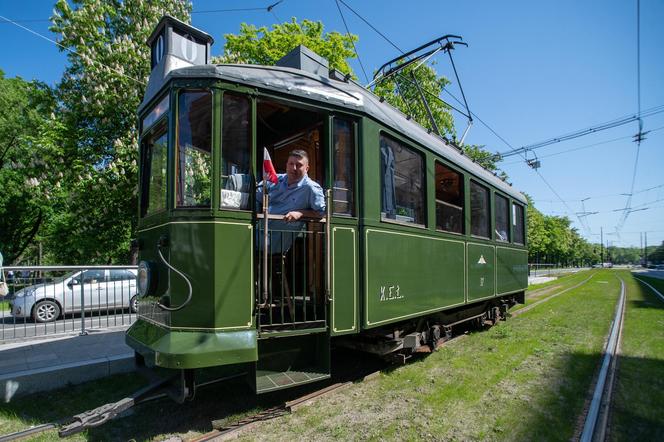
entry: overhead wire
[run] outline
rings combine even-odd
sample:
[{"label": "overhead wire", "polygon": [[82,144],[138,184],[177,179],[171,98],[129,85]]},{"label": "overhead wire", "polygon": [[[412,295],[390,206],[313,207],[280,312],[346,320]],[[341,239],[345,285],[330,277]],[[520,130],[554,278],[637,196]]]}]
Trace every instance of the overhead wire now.
[{"label": "overhead wire", "polygon": [[507,152],[498,153],[498,155],[503,158],[527,151],[532,151],[550,145],[566,141],[620,126],[647,117],[662,113],[664,112],[664,105],[659,105],[652,108],[622,117],[615,119],[590,127],[582,129],[535,143],[517,148]]},{"label": "overhead wire", "polygon": [[[272,12],[279,21],[280,21],[273,12],[274,8],[285,0],[280,0],[265,7],[234,8],[215,9],[207,10],[197,10],[191,11],[191,14],[204,14],[217,13],[238,12],[242,12],[263,11]],[[5,23],[20,23],[43,22],[51,22],[51,19],[10,19],[2,18],[0,20],[0,24]]]},{"label": "overhead wire", "polygon": [[346,7],[361,20],[376,32],[396,49],[403,54],[405,52],[401,49],[386,36],[379,30],[370,23],[363,17],[358,13],[343,0],[338,0]]},{"label": "overhead wire", "polygon": [[[75,50],[68,47],[34,30],[21,25],[20,22],[50,22],[50,19],[34,19],[14,20],[0,15],[0,23],[9,23],[52,43],[66,51],[80,57],[84,57]],[[196,11],[192,11],[192,14],[217,13],[222,12],[232,12],[263,11],[272,12],[279,22],[280,21],[272,9],[284,1],[285,0],[280,0],[265,7],[257,8],[234,8]],[[93,59],[90,59],[91,62],[100,66],[104,66],[120,76],[127,78],[141,85],[146,85],[146,82],[132,77],[117,69]]]},{"label": "overhead wire", "polygon": [[[386,36],[352,8],[343,0],[338,0],[343,4],[372,29],[376,32],[395,48],[403,54],[404,52]],[[469,111],[470,115],[475,116],[478,120],[507,145],[511,148],[514,148],[504,138],[497,134],[497,132],[491,128],[475,114]],[[552,187],[536,169],[535,171],[537,174],[560,200],[566,205],[562,199]],[[460,105],[464,104],[448,91],[447,91]],[[584,224],[580,217],[576,216],[583,227]],[[451,107],[451,105],[438,97],[443,103],[445,103]],[[569,212],[574,213],[569,206],[568,208]],[[525,155],[523,160],[526,160]]]},{"label": "overhead wire", "polygon": [[[638,118],[638,129],[639,131],[636,136],[636,140],[637,146],[634,165],[632,175],[630,190],[622,216],[616,228],[616,232],[619,232],[624,226],[631,212],[630,209],[635,182],[637,174],[641,142],[643,138],[643,126],[642,119]],[[640,0],[637,0],[637,12],[636,16],[637,26],[637,40],[636,38],[637,54],[636,60],[637,70],[637,104],[638,114],[641,115],[641,97],[640,74]]]},{"label": "overhead wire", "polygon": [[[626,194],[622,193],[620,194],[609,194],[592,196],[581,199],[568,199],[567,202],[579,202],[585,200],[594,199],[598,199],[612,197],[623,196]],[[633,195],[635,195],[657,189],[664,188],[664,184],[661,184],[633,192]],[[558,202],[554,200],[533,199],[533,201],[538,202]]]},{"label": "overhead wire", "polygon": [[[623,136],[611,139],[574,148],[560,151],[556,152],[546,155],[541,155],[537,157],[541,159],[552,157],[567,153],[585,149],[602,145],[608,144],[619,141],[632,138],[634,137],[632,135]],[[503,163],[503,165],[507,165],[518,164],[523,161],[513,161],[509,162]],[[649,130],[649,133],[655,132],[664,129],[664,126]]]},{"label": "overhead wire", "polygon": [[342,19],[344,25],[346,29],[347,36],[350,41],[357,56],[360,66],[365,78],[366,82],[369,83],[369,78],[367,74],[356,47],[343,13],[341,8],[339,4],[339,0],[335,0],[335,3]]},{"label": "overhead wire", "polygon": [[266,8],[267,12],[269,12],[274,16],[277,21],[277,22],[281,22],[280,18],[279,18],[274,10],[275,7],[284,1],[285,0],[279,0],[275,3],[270,5]]},{"label": "overhead wire", "polygon": [[[39,37],[56,45],[64,50],[83,58],[83,55],[72,49],[60,43],[41,34],[18,23],[1,15],[0,14],[0,19],[6,20],[18,27]],[[137,79],[125,74],[119,70],[110,66],[104,64],[96,60],[90,59],[91,62],[109,69],[121,76],[129,79],[133,81],[142,85],[146,84],[145,82]]]}]

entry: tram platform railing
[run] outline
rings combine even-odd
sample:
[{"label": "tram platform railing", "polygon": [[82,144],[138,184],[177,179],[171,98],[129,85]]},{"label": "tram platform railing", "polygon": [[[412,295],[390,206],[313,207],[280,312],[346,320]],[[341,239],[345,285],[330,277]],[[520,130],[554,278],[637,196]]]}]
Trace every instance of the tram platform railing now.
[{"label": "tram platform railing", "polygon": [[33,338],[66,335],[74,333],[85,335],[90,331],[131,325],[136,319],[135,309],[137,305],[136,266],[11,266],[2,268],[9,289],[7,295],[0,298],[0,344]]},{"label": "tram platform railing", "polygon": [[256,295],[258,326],[263,331],[275,331],[297,329],[326,327],[326,267],[325,242],[326,230],[325,220],[306,220],[302,222],[286,223],[281,215],[269,215],[269,221],[267,235],[264,228],[265,224],[261,218],[257,224],[258,238],[256,250],[258,267],[255,275],[259,275]]}]

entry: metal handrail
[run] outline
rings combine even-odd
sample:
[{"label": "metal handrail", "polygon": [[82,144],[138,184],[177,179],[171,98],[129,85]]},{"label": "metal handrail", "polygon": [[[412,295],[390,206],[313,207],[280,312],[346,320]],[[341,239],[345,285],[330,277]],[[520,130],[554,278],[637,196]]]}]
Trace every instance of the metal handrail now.
[{"label": "metal handrail", "polygon": [[[326,298],[328,301],[332,301],[331,288],[331,248],[330,250],[331,242],[330,235],[331,223],[326,223],[325,229],[326,233],[326,288],[325,286],[326,294]],[[326,192],[327,201],[326,214],[326,218],[331,220],[332,212],[332,190],[328,189]]]},{"label": "metal handrail", "polygon": [[138,266],[134,265],[92,265],[88,266],[74,265],[54,265],[50,266],[6,266],[2,267],[2,270],[7,271],[24,270],[28,269],[32,271],[50,271],[73,270],[83,270],[106,269],[138,269]]},{"label": "metal handrail", "polygon": [[[326,223],[326,217],[320,217],[322,218],[314,217],[309,217],[303,216],[296,222],[313,222]],[[271,214],[267,214],[267,220],[284,220],[286,215]],[[266,214],[262,213],[257,213],[256,215],[257,219],[265,219]]]}]

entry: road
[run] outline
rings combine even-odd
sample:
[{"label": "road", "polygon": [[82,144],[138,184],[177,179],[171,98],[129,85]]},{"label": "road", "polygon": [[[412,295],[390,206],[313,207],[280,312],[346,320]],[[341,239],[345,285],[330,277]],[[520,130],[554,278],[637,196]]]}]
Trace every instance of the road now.
[{"label": "road", "polygon": [[637,270],[632,270],[632,273],[645,276],[652,277],[660,279],[664,279],[664,270],[646,269],[635,269]]}]

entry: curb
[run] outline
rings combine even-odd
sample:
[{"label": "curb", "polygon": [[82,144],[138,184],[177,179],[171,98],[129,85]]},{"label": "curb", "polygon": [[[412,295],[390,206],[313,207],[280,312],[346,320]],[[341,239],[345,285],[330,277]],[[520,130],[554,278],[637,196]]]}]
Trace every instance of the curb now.
[{"label": "curb", "polygon": [[134,352],[83,361],[75,362],[37,369],[25,370],[0,376],[0,391],[2,395],[2,402],[7,403],[16,398],[39,392],[47,391],[106,377],[117,374],[135,371]]}]

